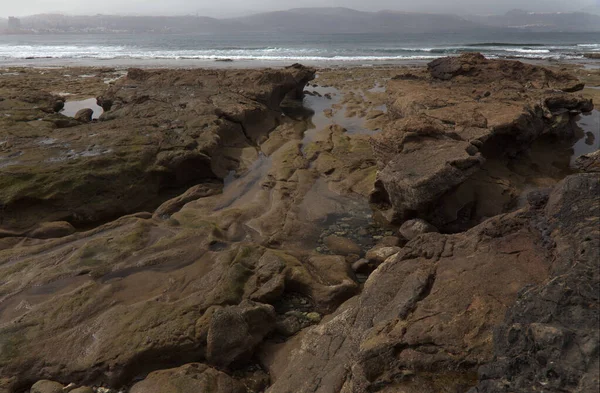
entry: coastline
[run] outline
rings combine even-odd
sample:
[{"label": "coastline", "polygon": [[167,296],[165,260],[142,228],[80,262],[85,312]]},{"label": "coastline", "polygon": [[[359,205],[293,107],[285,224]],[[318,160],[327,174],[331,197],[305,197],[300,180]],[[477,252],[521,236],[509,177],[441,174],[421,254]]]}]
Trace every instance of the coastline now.
[{"label": "coastline", "polygon": [[[293,60],[274,60],[270,61],[260,60],[242,60],[228,61],[185,59],[74,59],[39,58],[37,59],[28,59],[0,60],[0,67],[6,68],[11,67],[61,67],[65,68],[72,67],[109,67],[121,69],[132,68],[141,68],[145,69],[162,68],[185,69],[203,68],[210,69],[245,69],[282,68],[295,63],[300,63],[307,66],[321,68],[394,67],[405,67],[424,66],[435,58],[420,60],[412,59],[389,61],[374,60],[370,61],[344,61],[338,60],[324,61],[304,60],[300,58]],[[503,60],[520,61],[524,63],[542,66],[581,66],[587,69],[600,69],[600,59],[539,60],[535,59],[507,58]]]}]

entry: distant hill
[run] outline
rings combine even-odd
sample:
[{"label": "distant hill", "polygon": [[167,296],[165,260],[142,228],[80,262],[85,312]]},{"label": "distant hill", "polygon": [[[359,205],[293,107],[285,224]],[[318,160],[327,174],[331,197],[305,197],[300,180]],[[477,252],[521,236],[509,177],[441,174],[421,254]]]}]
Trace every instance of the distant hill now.
[{"label": "distant hill", "polygon": [[453,15],[410,13],[404,13],[391,11],[369,12],[362,12],[345,8],[302,8],[283,11],[264,13],[234,19],[239,23],[239,28],[247,30],[260,31],[308,32],[321,33],[386,33],[390,32],[405,33],[435,32],[446,31],[462,31],[471,29],[482,28],[476,23]]},{"label": "distant hill", "polygon": [[[220,19],[198,16],[116,16],[112,15],[70,16],[55,14],[42,14],[21,18],[21,27],[24,32],[37,33],[115,33],[119,32],[138,33],[156,32],[161,33],[214,33],[237,32],[299,33],[437,33],[473,30],[502,29],[532,31],[600,31],[600,16],[587,13],[533,13],[517,10],[502,15],[461,17],[447,14],[409,13],[393,11],[363,12],[345,8],[299,8],[290,10],[262,13],[238,18]],[[2,24],[7,21],[0,19],[0,31],[4,30]]]},{"label": "distant hill", "polygon": [[568,32],[587,32],[600,31],[600,15],[582,12],[564,13],[539,13],[529,12],[522,10],[512,10],[503,15],[494,15],[482,17],[468,17],[471,21],[492,27],[523,30],[526,31],[545,31]]},{"label": "distant hill", "polygon": [[175,33],[218,32],[227,28],[228,22],[208,17],[188,16],[125,16],[105,15],[83,16],[69,16],[58,14],[41,14],[21,18],[21,24],[24,29],[30,29],[40,32],[126,32],[134,33],[151,32]]}]

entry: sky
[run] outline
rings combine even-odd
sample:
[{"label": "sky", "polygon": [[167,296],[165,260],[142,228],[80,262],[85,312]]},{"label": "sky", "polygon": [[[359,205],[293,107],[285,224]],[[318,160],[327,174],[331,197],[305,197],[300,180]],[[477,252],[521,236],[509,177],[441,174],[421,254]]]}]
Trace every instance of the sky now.
[{"label": "sky", "polygon": [[481,14],[502,13],[516,8],[540,12],[577,11],[593,6],[600,7],[600,0],[430,0],[307,0],[218,0],[150,0],[30,0],[0,0],[0,16],[22,16],[41,13],[57,13],[90,15],[99,14],[156,15],[172,15],[195,14],[217,17],[232,17],[267,11],[304,7],[346,7],[366,11],[375,11],[389,9],[398,11],[467,14]]}]

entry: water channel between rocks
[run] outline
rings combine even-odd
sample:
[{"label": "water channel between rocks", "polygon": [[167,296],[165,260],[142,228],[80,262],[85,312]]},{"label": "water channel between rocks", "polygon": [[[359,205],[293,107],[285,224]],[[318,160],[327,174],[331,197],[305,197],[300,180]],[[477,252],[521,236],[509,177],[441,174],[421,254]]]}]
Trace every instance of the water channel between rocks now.
[{"label": "water channel between rocks", "polygon": [[64,107],[60,113],[66,116],[70,117],[74,117],[79,110],[88,108],[93,110],[92,119],[97,119],[101,116],[103,112],[103,108],[98,105],[97,104],[96,98],[88,98],[90,99],[81,100],[65,101]]},{"label": "water channel between rocks", "polygon": [[[354,194],[341,195],[333,191],[325,177],[319,176],[315,180],[309,190],[296,204],[297,216],[312,226],[314,232],[305,245],[308,250],[324,254],[331,254],[322,240],[329,235],[345,236],[360,246],[363,253],[376,244],[382,237],[395,234],[390,228],[384,228],[376,224],[366,196]],[[545,138],[536,141],[528,152],[516,159],[510,161],[508,167],[490,160],[483,172],[493,173],[495,166],[515,184],[519,193],[517,207],[524,205],[524,197],[530,190],[552,186],[572,172],[570,165],[577,157],[600,149],[600,111],[596,110],[589,114],[582,115],[576,119],[575,135],[572,140]],[[364,118],[344,116],[343,108],[329,113],[333,106],[341,103],[343,92],[333,87],[312,86],[311,91],[319,94],[307,95],[303,102],[303,107],[315,113],[310,115],[307,128],[299,142],[304,146],[312,142],[320,131],[331,125],[336,124],[346,129],[348,134],[358,135],[373,132],[364,128]],[[215,212],[252,202],[256,194],[263,190],[263,184],[268,181],[269,172],[273,165],[272,155],[258,154],[258,159],[243,172],[236,174],[232,172],[224,181],[224,189],[213,208]],[[42,287],[28,289],[17,295],[9,297],[0,302],[0,323],[8,321],[26,312],[37,303],[47,300],[49,295],[65,293],[92,280],[87,275],[57,280]],[[94,99],[66,102],[63,114],[73,116],[81,108],[92,108],[96,119],[100,114],[101,108],[97,106]],[[145,274],[151,284],[163,280],[163,273],[148,271],[142,267],[130,272],[104,277],[102,281],[118,278],[124,279],[129,274]],[[491,203],[505,200],[489,190]],[[382,92],[383,87],[378,85],[374,89]],[[7,157],[0,157],[0,167]]]}]

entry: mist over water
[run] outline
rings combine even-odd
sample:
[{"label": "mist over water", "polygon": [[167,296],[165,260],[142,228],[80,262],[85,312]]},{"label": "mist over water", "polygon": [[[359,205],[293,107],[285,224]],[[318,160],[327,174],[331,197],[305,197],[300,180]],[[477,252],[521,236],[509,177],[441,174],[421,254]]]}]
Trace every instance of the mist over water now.
[{"label": "mist over water", "polygon": [[480,52],[490,58],[549,59],[580,59],[587,53],[600,53],[600,33],[490,33],[425,34],[285,34],[279,35],[255,33],[249,34],[186,34],[170,35],[148,34],[144,35],[122,34],[100,35],[14,35],[0,36],[0,62],[21,59],[51,58],[56,59],[159,59],[238,60],[343,62],[348,61],[381,61],[430,59],[467,51]]}]

